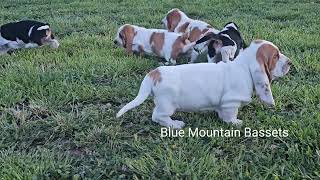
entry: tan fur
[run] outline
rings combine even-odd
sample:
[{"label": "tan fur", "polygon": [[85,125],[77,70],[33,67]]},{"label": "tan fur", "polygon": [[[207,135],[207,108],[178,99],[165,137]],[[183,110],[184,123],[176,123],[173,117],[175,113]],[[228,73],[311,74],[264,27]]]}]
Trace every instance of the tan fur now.
[{"label": "tan fur", "polygon": [[275,47],[269,44],[264,44],[259,47],[256,55],[256,59],[257,59],[259,64],[260,64],[261,69],[267,74],[269,81],[270,83],[272,79],[271,72],[275,67],[277,62],[279,59],[279,50]]},{"label": "tan fur", "polygon": [[188,28],[188,27],[190,23],[188,22],[184,23],[181,27],[180,25],[178,32],[185,33],[187,28]]},{"label": "tan fur", "polygon": [[144,49],[142,45],[139,45],[138,48],[140,55],[143,56],[144,54]]},{"label": "tan fur", "polygon": [[204,34],[210,29],[206,28],[202,30],[202,34]]},{"label": "tan fur", "polygon": [[167,19],[168,25],[167,23],[168,28],[167,26],[169,32],[174,32],[174,30],[177,26],[181,19],[181,14],[180,16],[179,10],[174,10],[167,15]]},{"label": "tan fur", "polygon": [[151,79],[153,80],[155,86],[157,83],[160,83],[162,79],[160,71],[157,69],[152,70],[149,74],[148,74]]},{"label": "tan fur", "polygon": [[181,53],[183,48],[186,43],[186,39],[188,38],[188,34],[186,33],[176,39],[174,43],[173,44],[172,48],[171,57],[173,59],[177,59],[180,54]]},{"label": "tan fur", "polygon": [[202,34],[201,30],[197,27],[196,27],[192,29],[190,33],[189,38],[190,42],[194,42],[198,40],[200,39],[198,38],[200,38]]},{"label": "tan fur", "polygon": [[164,33],[158,33],[154,32],[154,34],[153,32],[150,38],[150,43],[152,47],[153,52],[157,55],[160,56],[162,55],[160,54],[163,48],[164,42],[164,35],[165,37]]},{"label": "tan fur", "polygon": [[41,37],[41,42],[42,44],[46,43],[50,38],[51,40],[51,36],[52,32],[50,29],[47,29],[46,32],[46,36],[42,38]]},{"label": "tan fur", "polygon": [[132,45],[133,39],[136,33],[134,32],[134,28],[132,26],[128,25],[124,26],[120,33],[122,35],[122,39],[124,47],[125,47],[128,54],[132,54],[133,53],[132,49]]},{"label": "tan fur", "polygon": [[263,42],[263,40],[259,39],[257,39],[253,41],[255,44],[259,44]]}]

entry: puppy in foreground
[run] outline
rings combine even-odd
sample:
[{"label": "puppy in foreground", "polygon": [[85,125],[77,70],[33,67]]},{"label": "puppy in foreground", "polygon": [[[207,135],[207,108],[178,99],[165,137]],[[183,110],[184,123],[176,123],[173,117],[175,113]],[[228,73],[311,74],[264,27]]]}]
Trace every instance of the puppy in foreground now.
[{"label": "puppy in foreground", "polygon": [[157,29],[147,29],[142,27],[126,24],[119,28],[115,38],[114,43],[119,46],[125,48],[128,54],[137,53],[142,55],[146,54],[149,55],[153,55],[164,58],[167,62],[167,64],[172,63],[170,64],[175,65],[178,57],[192,49],[196,42],[191,43],[188,39],[188,34],[183,34],[179,33],[169,32],[167,30]]},{"label": "puppy in foreground", "polygon": [[163,66],[157,68],[146,75],[141,84],[139,92],[136,98],[126,105],[115,115],[119,117],[129,110],[139,105],[145,101],[151,93],[154,97],[155,106],[152,116],[152,121],[156,122],[163,126],[181,129],[184,125],[184,121],[173,120],[169,117],[176,111],[204,111],[202,110],[216,111],[221,119],[227,123],[240,124],[243,122],[237,118],[239,106],[248,104],[252,99],[253,88],[261,100],[268,105],[274,106],[275,104],[270,85],[272,80],[276,78],[281,77],[288,73],[291,63],[290,59],[281,53],[277,47],[272,43],[264,40],[255,40],[233,61],[229,63],[208,63],[188,64],[176,66]]},{"label": "puppy in foreground", "polygon": [[24,48],[33,48],[41,46],[45,44],[49,45],[53,48],[58,48],[59,44],[57,40],[55,39],[49,24],[31,20],[23,20],[25,21],[13,22],[5,24],[0,27],[0,55],[17,49]]}]

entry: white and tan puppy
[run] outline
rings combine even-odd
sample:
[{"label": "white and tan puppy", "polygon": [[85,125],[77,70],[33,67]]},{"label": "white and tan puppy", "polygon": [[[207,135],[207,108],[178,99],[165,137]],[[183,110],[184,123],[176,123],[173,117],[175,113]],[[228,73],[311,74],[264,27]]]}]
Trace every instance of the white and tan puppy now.
[{"label": "white and tan puppy", "polygon": [[144,102],[150,94],[154,94],[155,107],[152,116],[152,121],[156,122],[163,126],[177,128],[181,128],[185,125],[183,121],[173,120],[169,117],[176,111],[204,111],[202,110],[216,111],[221,119],[226,122],[236,124],[242,124],[241,120],[237,119],[238,109],[241,105],[248,104],[251,100],[254,88],[261,101],[269,105],[275,105],[270,84],[273,79],[283,76],[288,73],[291,63],[290,59],[283,55],[275,45],[270,42],[262,40],[256,40],[251,43],[249,47],[242,52],[235,60],[229,63],[209,63],[189,64],[169,67],[163,66],[156,69],[147,74],[141,84],[138,96],[132,101],[126,105],[117,113],[117,118],[126,112]]},{"label": "white and tan puppy", "polygon": [[[198,40],[208,33],[211,32],[218,35],[219,31],[204,21],[196,20],[189,18],[185,13],[180,10],[176,8],[174,8],[168,12],[166,16],[162,19],[162,23],[165,28],[169,31],[171,32],[182,33],[188,33],[189,35],[188,40],[189,38],[190,42],[194,42]],[[207,51],[207,46],[208,42],[203,42],[205,43],[197,44],[191,54],[191,58],[190,61],[193,62],[197,59],[199,55]]]},{"label": "white and tan puppy", "polygon": [[154,55],[159,57],[163,57],[169,63],[175,65],[177,59],[180,55],[189,52],[195,44],[195,42],[191,43],[188,39],[188,34],[183,34],[179,33],[169,32],[167,30],[159,29],[148,29],[140,27],[133,25],[125,24],[119,28],[114,42],[117,45],[125,48],[128,54],[137,53],[141,54]]}]

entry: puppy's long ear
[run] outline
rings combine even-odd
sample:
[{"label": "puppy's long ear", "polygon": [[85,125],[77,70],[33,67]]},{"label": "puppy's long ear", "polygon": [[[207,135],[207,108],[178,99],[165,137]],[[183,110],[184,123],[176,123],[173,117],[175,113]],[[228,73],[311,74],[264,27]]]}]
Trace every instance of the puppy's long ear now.
[{"label": "puppy's long ear", "polygon": [[126,48],[126,50],[128,54],[132,54],[133,53],[132,48],[133,39],[136,34],[133,27],[129,25],[128,25],[124,26],[124,27],[120,33],[124,48]]},{"label": "puppy's long ear", "polygon": [[185,44],[187,39],[189,38],[190,33],[186,32],[187,33],[184,33],[180,36],[183,43]]},{"label": "puppy's long ear", "polygon": [[179,10],[174,10],[168,14],[167,17],[167,24],[168,22],[167,27],[169,32],[174,32],[174,31],[181,19],[181,14],[180,16]]},{"label": "puppy's long ear", "polygon": [[255,66],[250,68],[250,70],[252,74],[256,93],[263,102],[269,105],[270,105],[274,106],[275,104],[271,89],[271,85],[270,84],[272,79],[272,75],[271,73],[279,59],[279,50],[273,46],[269,44],[262,44],[258,49],[256,55],[257,64],[255,63],[254,62]]},{"label": "puppy's long ear", "polygon": [[220,38],[220,36],[219,35],[212,32],[210,33],[209,33],[197,41],[196,40],[196,44],[199,44],[207,41],[213,39],[219,40]]}]

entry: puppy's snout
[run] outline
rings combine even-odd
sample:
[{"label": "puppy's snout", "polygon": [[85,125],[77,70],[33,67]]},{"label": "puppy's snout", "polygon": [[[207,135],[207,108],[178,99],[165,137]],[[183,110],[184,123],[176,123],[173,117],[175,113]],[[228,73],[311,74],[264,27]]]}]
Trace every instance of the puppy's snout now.
[{"label": "puppy's snout", "polygon": [[115,44],[117,44],[117,41],[115,40],[112,42]]}]

